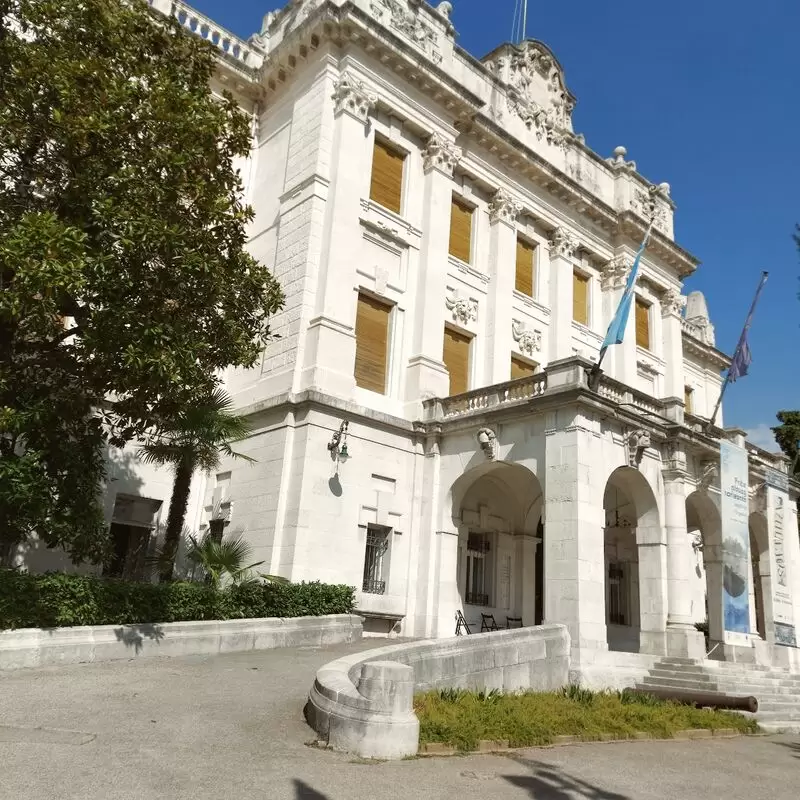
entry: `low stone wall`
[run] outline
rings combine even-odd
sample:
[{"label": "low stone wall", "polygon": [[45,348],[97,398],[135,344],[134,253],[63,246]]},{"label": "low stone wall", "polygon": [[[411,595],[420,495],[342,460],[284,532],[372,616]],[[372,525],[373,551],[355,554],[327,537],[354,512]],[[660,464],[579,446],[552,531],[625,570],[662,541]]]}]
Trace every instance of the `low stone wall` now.
[{"label": "low stone wall", "polygon": [[162,656],[200,655],[301,646],[318,646],[350,642],[360,639],[362,634],[362,619],[354,615],[331,615],[318,617],[242,619],[222,621],[196,621],[154,624],[88,626],[47,629],[19,629],[0,632],[0,671],[32,667]]},{"label": "low stone wall", "polygon": [[508,692],[527,689],[543,691],[560,688],[569,682],[570,638],[565,626],[552,624],[448,639],[400,644],[346,657],[329,663],[318,671],[305,710],[307,722],[330,747],[368,758],[400,759],[418,753],[419,723],[413,712],[414,692],[435,688],[498,689]]}]

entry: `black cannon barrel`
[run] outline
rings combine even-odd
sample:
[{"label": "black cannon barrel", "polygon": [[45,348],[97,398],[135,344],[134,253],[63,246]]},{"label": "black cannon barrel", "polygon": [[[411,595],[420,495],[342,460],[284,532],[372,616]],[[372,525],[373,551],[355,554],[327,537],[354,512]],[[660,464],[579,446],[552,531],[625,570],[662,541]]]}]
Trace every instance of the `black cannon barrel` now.
[{"label": "black cannon barrel", "polygon": [[692,705],[699,708],[706,707],[718,709],[746,711],[753,713],[758,712],[758,699],[753,696],[736,696],[719,693],[712,693],[693,690],[664,687],[648,687],[627,690],[632,693],[643,695],[651,695],[662,699],[675,701],[683,704]]}]

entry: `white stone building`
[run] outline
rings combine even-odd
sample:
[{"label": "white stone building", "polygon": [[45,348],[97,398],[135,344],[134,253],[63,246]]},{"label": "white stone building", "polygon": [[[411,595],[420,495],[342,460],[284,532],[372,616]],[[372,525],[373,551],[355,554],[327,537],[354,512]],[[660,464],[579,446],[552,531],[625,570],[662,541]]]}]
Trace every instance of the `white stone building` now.
[{"label": "white stone building", "polygon": [[[573,637],[573,663],[584,671],[626,662],[620,652],[703,656],[704,640],[693,624],[709,618],[711,644],[722,640],[719,438],[744,441],[742,431],[705,428],[730,359],[716,348],[703,296],[680,293],[699,262],[675,241],[669,185],[653,186],[619,147],[609,159],[595,154],[572,128],[573,97],[556,56],[540,41],[501,45],[479,61],[456,44],[449,1],[434,8],[419,0],[295,0],[265,18],[262,30],[245,43],[180,2],[150,2],[220,48],[217,87],[231,90],[252,120],[253,149],[242,170],[254,216],[251,253],[272,267],[286,293],[286,308],[272,320],[276,334],[257,369],[228,374],[227,385],[253,431],[239,447],[257,462],[230,462],[220,474],[198,478],[194,519],[202,520],[215,501],[229,504],[231,530],[244,531],[267,571],[290,578],[353,584],[370,629],[418,637],[453,636],[457,609],[478,629],[484,612],[501,625],[564,622]],[[751,498],[753,634],[716,654],[780,664],[796,660],[796,648],[774,646],[774,508],[765,502],[765,469],[787,472],[784,460],[748,445]],[[624,343],[610,349],[596,392],[586,382],[652,211],[656,217]],[[786,549],[780,561],[785,612],[800,620],[800,558],[794,502],[784,521]],[[129,490],[142,496],[168,503],[169,493]]]}]

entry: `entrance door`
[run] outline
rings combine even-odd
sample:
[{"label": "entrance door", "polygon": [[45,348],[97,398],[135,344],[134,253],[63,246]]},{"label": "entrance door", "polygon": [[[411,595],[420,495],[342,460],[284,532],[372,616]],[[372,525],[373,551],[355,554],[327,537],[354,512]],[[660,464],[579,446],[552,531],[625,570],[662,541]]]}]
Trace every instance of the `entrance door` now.
[{"label": "entrance door", "polygon": [[534,624],[539,625],[543,623],[544,615],[544,526],[540,519],[537,530],[537,537],[539,540],[536,550],[535,563],[535,601]]}]

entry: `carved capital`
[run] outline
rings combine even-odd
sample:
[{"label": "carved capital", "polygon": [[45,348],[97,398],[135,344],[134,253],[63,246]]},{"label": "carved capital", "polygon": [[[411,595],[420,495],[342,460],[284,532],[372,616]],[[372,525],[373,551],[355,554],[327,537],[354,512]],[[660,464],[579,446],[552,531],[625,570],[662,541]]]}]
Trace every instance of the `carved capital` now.
[{"label": "carved capital", "polygon": [[633,263],[633,259],[624,254],[615,256],[602,267],[601,272],[601,286],[602,290],[611,290],[623,287]]},{"label": "carved capital", "polygon": [[462,150],[435,132],[429,138],[422,152],[423,160],[423,168],[426,173],[435,168],[452,177],[455,167],[461,159]]},{"label": "carved capital", "polygon": [[366,89],[363,81],[357,79],[348,72],[344,72],[336,82],[332,97],[334,101],[335,115],[345,112],[349,113],[362,122],[366,122],[370,111],[374,106],[377,100],[377,96]]},{"label": "carved capital", "polygon": [[663,470],[676,473],[685,473],[687,468],[687,460],[685,451],[677,442],[671,441],[665,444],[662,458]]},{"label": "carved capital", "polygon": [[556,228],[552,233],[550,239],[550,253],[551,257],[571,258],[579,247],[579,243],[571,233],[564,228]]},{"label": "carved capital", "polygon": [[680,316],[687,302],[687,298],[678,291],[669,288],[661,297],[661,310],[662,316],[666,317],[671,315]]},{"label": "carved capital", "polygon": [[512,335],[514,340],[518,345],[519,351],[526,355],[531,356],[535,353],[541,352],[542,344],[542,333],[538,330],[527,330],[524,324],[514,319],[512,322]]},{"label": "carved capital", "polygon": [[490,223],[501,221],[514,225],[522,209],[522,205],[514,199],[509,192],[502,188],[496,191],[489,205],[489,211]]},{"label": "carved capital", "polygon": [[477,431],[477,440],[483,452],[488,460],[495,460],[497,456],[497,437],[495,431],[487,427],[483,427]]},{"label": "carved capital", "polygon": [[651,446],[650,433],[644,429],[632,430],[628,435],[628,454],[630,466],[638,468],[641,462],[645,450]]},{"label": "carved capital", "polygon": [[445,299],[446,308],[451,311],[453,320],[465,325],[477,320],[478,312],[478,303],[475,299],[459,298],[457,291],[452,291]]}]

